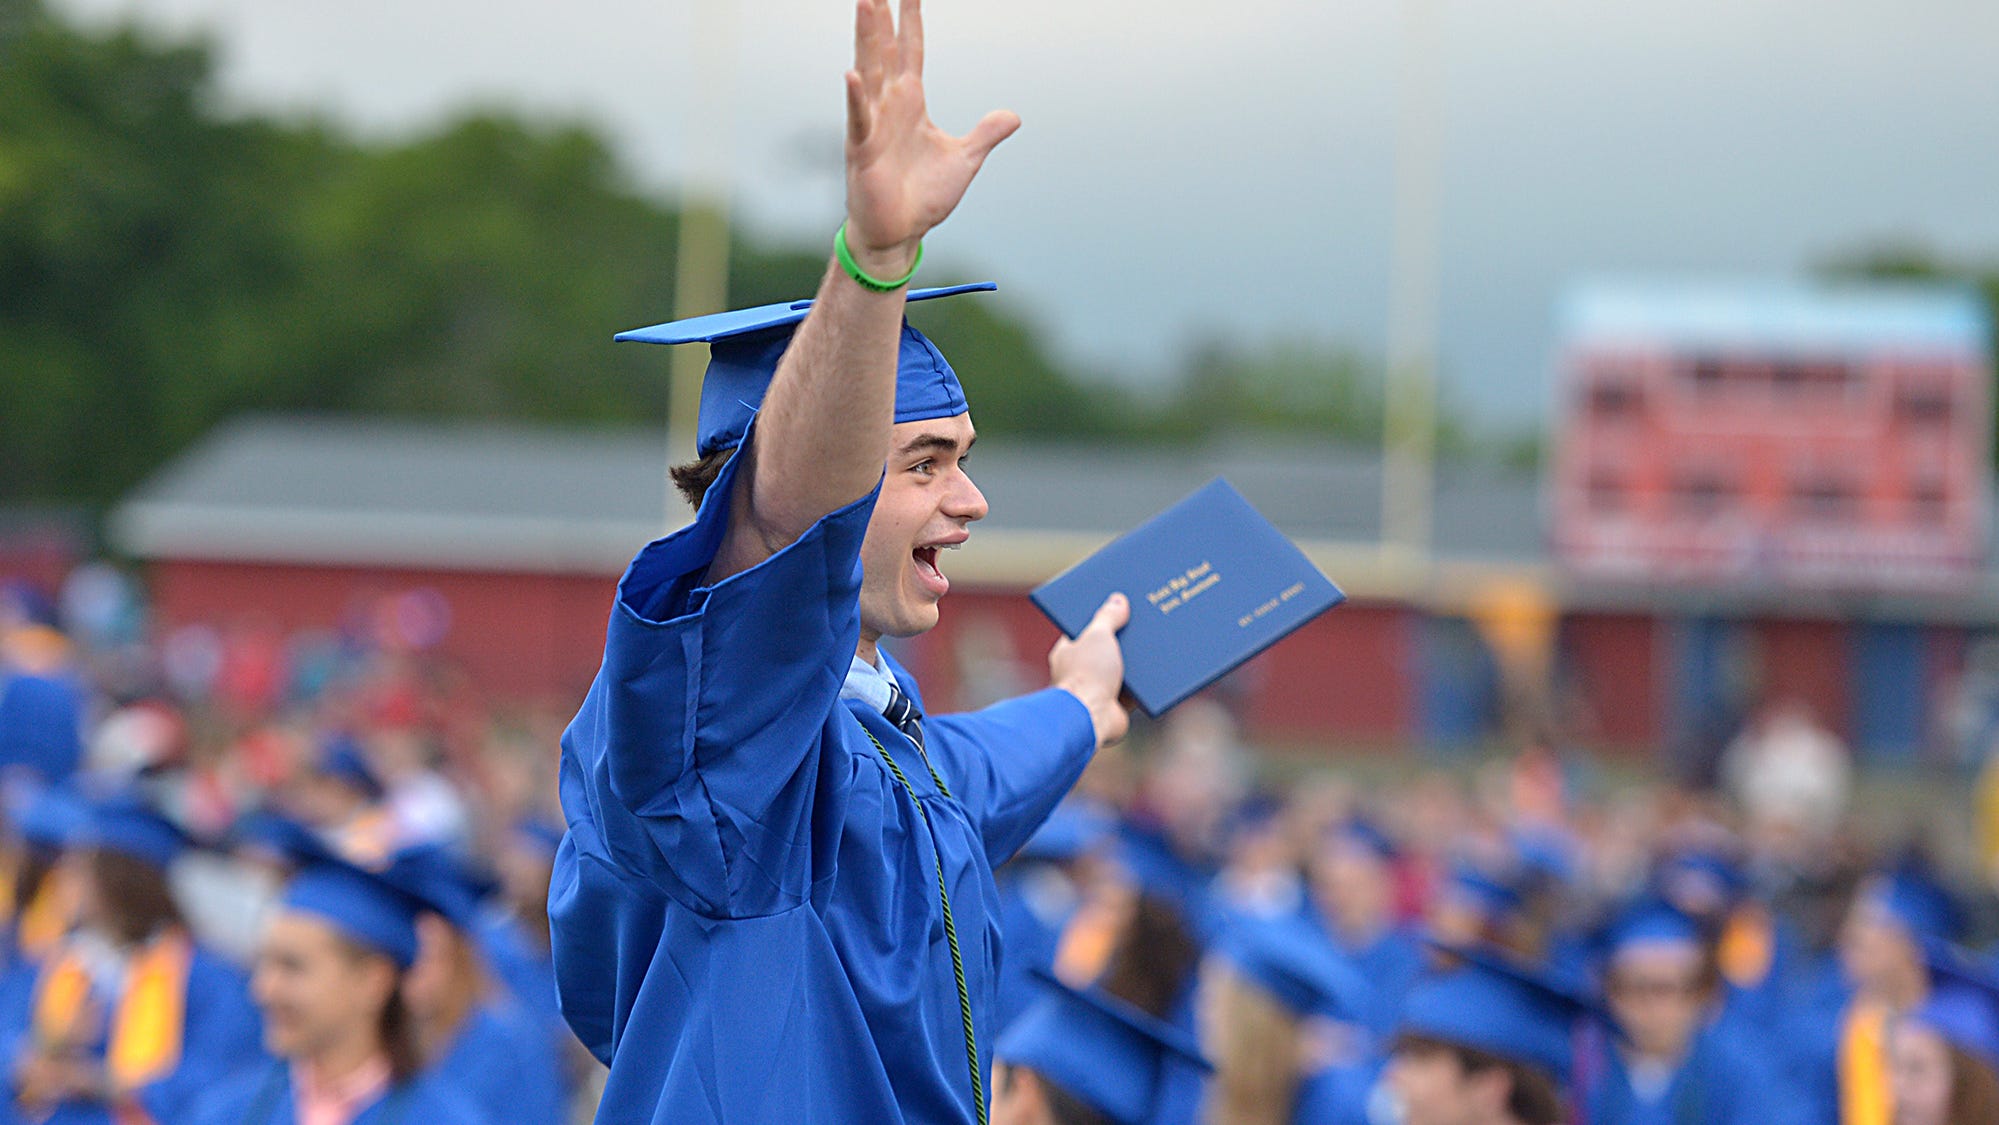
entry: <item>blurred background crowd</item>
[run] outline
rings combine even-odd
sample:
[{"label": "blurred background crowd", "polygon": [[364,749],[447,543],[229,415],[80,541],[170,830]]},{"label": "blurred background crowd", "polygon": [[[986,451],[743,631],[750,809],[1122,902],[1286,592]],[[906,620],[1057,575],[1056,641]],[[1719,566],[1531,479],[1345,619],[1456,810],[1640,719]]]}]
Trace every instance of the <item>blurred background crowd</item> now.
[{"label": "blurred background crowd", "polygon": [[[1484,756],[1337,760],[1251,745],[1224,685],[1099,756],[1072,797],[1000,874],[1006,958],[998,1027],[1032,1002],[1035,971],[1098,987],[1197,1035],[1217,1072],[1163,1084],[1150,1121],[1398,1121],[1384,1070],[1408,992],[1442,957],[1428,942],[1486,943],[1603,999],[1624,1037],[1578,1032],[1568,1091],[1586,1121],[1987,1121],[1999,1057],[1999,994],[1977,1034],[1950,1038],[1959,1085],[1987,1097],[1954,1116],[1895,1116],[1887,1029],[1862,1020],[1915,1010],[1930,994],[1938,956],[1970,957],[1999,933],[1985,825],[1965,798],[1977,768],[1950,764],[1939,803],[1855,775],[1851,751],[1793,701],[1753,710],[1725,745],[1708,788],[1609,767],[1529,728]],[[185,1010],[195,1087],[265,1056],[246,980],[283,875],[259,849],[261,819],[278,813],[363,864],[430,847],[447,851],[478,906],[437,914],[403,983],[429,1066],[497,1121],[564,1120],[588,1113],[598,1069],[559,1021],[545,915],[551,857],[559,839],[553,752],[567,716],[558,706],[509,708],[475,690],[438,653],[408,597],[365,607],[336,630],[288,633],[246,624],[153,629],[138,589],[119,569],[90,562],[49,593],[15,582],[0,605],[0,758],[5,770],[7,995],[0,1005],[10,1099],[0,1113],[115,1118],[118,1083],[55,1093],[35,1061],[56,1042],[101,1062],[117,1055],[120,1004],[148,934],[183,926],[212,968],[204,988],[236,998]],[[76,1040],[49,1039],[50,997],[79,952],[123,949],[127,972],[97,980]],[[172,827],[173,846],[121,850],[104,823],[142,808]],[[1854,1035],[1871,1035],[1877,1070],[1856,1076]]]}]

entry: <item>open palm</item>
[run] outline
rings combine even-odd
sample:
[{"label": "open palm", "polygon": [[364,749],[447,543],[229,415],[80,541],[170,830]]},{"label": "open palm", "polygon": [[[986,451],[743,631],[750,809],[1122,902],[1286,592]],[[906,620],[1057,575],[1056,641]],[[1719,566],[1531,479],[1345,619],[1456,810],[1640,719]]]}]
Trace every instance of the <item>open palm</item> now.
[{"label": "open palm", "polygon": [[991,150],[1019,127],[1019,117],[1008,111],[989,112],[967,136],[955,137],[938,128],[928,115],[923,84],[923,35],[920,0],[901,0],[899,16],[892,20],[888,0],[859,0],[856,12],[855,67],[846,74],[848,110],[847,148],[848,244],[863,262],[895,274],[906,268],[923,236],[952,212]]}]

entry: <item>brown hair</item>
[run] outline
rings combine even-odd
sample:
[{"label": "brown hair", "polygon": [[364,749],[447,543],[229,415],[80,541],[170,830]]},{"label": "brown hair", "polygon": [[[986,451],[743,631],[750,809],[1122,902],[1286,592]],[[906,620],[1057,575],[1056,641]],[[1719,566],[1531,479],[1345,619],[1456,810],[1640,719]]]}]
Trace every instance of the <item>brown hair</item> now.
[{"label": "brown hair", "polygon": [[175,901],[165,872],[148,862],[109,849],[97,848],[89,851],[87,860],[89,876],[96,885],[96,900],[105,925],[113,937],[126,944],[135,945],[145,941],[165,927],[184,925],[183,917]]},{"label": "brown hair", "polygon": [[1442,1052],[1453,1056],[1467,1074],[1499,1069],[1505,1072],[1510,1080],[1507,1107],[1509,1115],[1526,1125],[1560,1125],[1566,1116],[1558,1084],[1539,1068],[1478,1049],[1421,1035],[1404,1035],[1396,1040],[1395,1051]]},{"label": "brown hair", "polygon": [[1141,895],[1115,943],[1099,985],[1105,993],[1123,1000],[1157,1018],[1170,1019],[1184,994],[1201,957],[1201,948],[1193,938],[1180,910],[1169,901],[1150,895]]},{"label": "brown hair", "polygon": [[1988,1125],[1999,1120],[1999,1077],[1988,1064],[1953,1044],[1949,1048],[1952,1073],[1951,1095],[1946,1116],[1947,1125]]},{"label": "brown hair", "polygon": [[698,510],[708,491],[737,450],[732,446],[705,454],[695,461],[671,467],[669,473],[671,481],[691,508]]},{"label": "brown hair", "polygon": [[415,1077],[423,1068],[424,1060],[414,1018],[403,997],[403,969],[384,954],[335,931],[334,938],[338,946],[353,963],[376,958],[392,969],[392,980],[387,999],[377,1018],[377,1033],[380,1047],[388,1060],[393,1082],[400,1083]]}]

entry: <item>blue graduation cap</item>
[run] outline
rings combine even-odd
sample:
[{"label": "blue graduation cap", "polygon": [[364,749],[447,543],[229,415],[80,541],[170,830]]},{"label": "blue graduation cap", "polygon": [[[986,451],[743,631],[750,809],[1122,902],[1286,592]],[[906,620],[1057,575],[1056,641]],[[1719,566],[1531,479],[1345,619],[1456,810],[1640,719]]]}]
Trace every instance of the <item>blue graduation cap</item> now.
[{"label": "blue graduation cap", "polygon": [[1452,863],[1446,885],[1447,892],[1464,901],[1490,920],[1503,920],[1517,917],[1525,908],[1525,899],[1513,880],[1493,873],[1468,860],[1461,859]]},{"label": "blue graduation cap", "polygon": [[188,839],[181,829],[149,806],[136,793],[120,792],[91,803],[73,841],[76,846],[114,852],[161,869],[167,868],[187,847]]},{"label": "blue graduation cap", "polygon": [[1665,900],[1647,899],[1632,904],[1611,923],[1605,932],[1602,945],[1606,954],[1612,956],[1618,952],[1635,946],[1665,944],[1701,946],[1705,939],[1703,928],[1695,919]]},{"label": "blue graduation cap", "polygon": [[387,789],[369,764],[359,743],[350,736],[341,734],[329,738],[322,744],[316,771],[322,776],[344,782],[373,801],[380,801]]},{"label": "blue graduation cap", "polygon": [[1954,941],[1962,928],[1962,914],[1952,894],[1924,869],[1915,865],[1906,865],[1878,877],[1866,890],[1864,901],[1904,928],[1918,944],[1934,940]]},{"label": "blue graduation cap", "polygon": [[1262,919],[1244,918],[1236,921],[1216,944],[1216,952],[1295,1015],[1354,1019],[1370,999],[1371,985],[1332,945],[1324,935],[1299,918]]},{"label": "blue graduation cap", "polygon": [[471,931],[477,923],[481,905],[495,887],[495,881],[467,860],[441,845],[430,844],[405,849],[394,854],[379,874],[380,878],[418,902],[425,911],[438,914],[460,931]]},{"label": "blue graduation cap", "polygon": [[69,786],[33,783],[7,789],[6,798],[7,809],[13,832],[22,842],[51,851],[59,851],[72,845],[82,836],[90,818],[90,808],[86,801]]},{"label": "blue graduation cap", "polygon": [[1540,1069],[1557,1082],[1567,1084],[1574,1055],[1573,1039],[1579,1023],[1592,1016],[1614,1027],[1610,1017],[1578,983],[1561,980],[1488,947],[1436,945],[1440,951],[1460,960],[1460,965],[1419,980],[1408,995],[1398,1033],[1470,1048]]},{"label": "blue graduation cap", "polygon": [[1947,1041],[1999,1069],[1999,978],[1976,963],[1970,956],[1945,942],[1931,941],[1925,944],[1925,958],[1931,973],[1931,992],[1924,1002],[1905,1016],[1908,1020],[1931,1028]]},{"label": "blue graduation cap", "polygon": [[1026,1067],[1120,1125],[1145,1125],[1155,1119],[1155,1096],[1170,1068],[1191,1067],[1205,1073],[1212,1068],[1186,1033],[1123,1002],[1094,990],[1078,992],[1037,969],[1033,974],[1048,990],[1001,1033],[994,1045],[994,1056],[1008,1065]]},{"label": "blue graduation cap", "polygon": [[418,950],[416,921],[424,906],[415,897],[378,875],[327,855],[308,862],[288,884],[280,902],[284,909],[313,914],[359,944],[384,955],[404,970],[414,963]]},{"label": "blue graduation cap", "polygon": [[1722,911],[1740,901],[1751,888],[1748,876],[1731,856],[1711,848],[1684,848],[1666,857],[1659,865],[1654,877],[1658,893],[1684,910]]},{"label": "blue graduation cap", "polygon": [[[712,356],[703,381],[697,428],[697,451],[703,455],[740,444],[797,325],[804,320],[814,301],[806,299],[708,315],[617,333],[614,340],[664,344],[710,343]],[[932,342],[905,322],[900,343],[894,419],[897,423],[954,416],[968,409],[958,377]],[[906,300],[910,303],[967,293],[997,290],[993,282],[909,291]]]},{"label": "blue graduation cap", "polygon": [[1371,851],[1383,862],[1392,862],[1399,856],[1399,850],[1390,836],[1377,822],[1362,816],[1352,816],[1338,823],[1329,833],[1332,839],[1353,844]]},{"label": "blue graduation cap", "polygon": [[558,850],[565,832],[564,827],[541,816],[530,814],[515,821],[511,829],[512,838],[524,846],[551,859]]}]

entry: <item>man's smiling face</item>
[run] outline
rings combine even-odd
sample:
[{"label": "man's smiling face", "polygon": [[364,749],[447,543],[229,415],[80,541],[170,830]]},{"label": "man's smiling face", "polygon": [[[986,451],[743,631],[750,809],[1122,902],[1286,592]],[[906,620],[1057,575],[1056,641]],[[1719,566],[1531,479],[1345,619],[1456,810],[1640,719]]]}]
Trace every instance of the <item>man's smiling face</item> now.
[{"label": "man's smiling face", "polygon": [[966,472],[965,464],[976,435],[968,413],[946,418],[897,423],[893,428],[883,484],[861,549],[864,577],[860,606],[863,640],[913,636],[934,627],[939,618],[938,603],[950,586],[940,556],[968,539],[970,523],[986,516],[987,501]]}]

